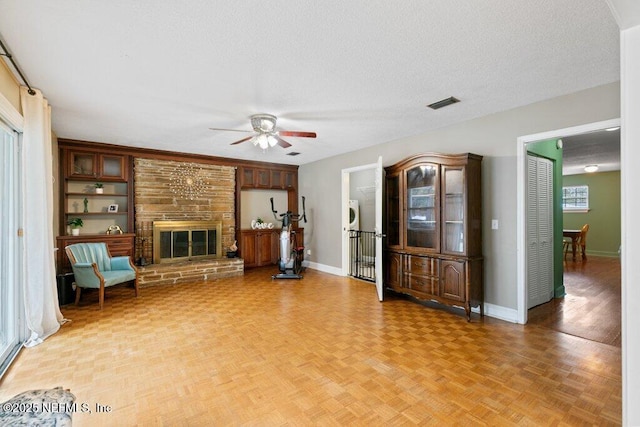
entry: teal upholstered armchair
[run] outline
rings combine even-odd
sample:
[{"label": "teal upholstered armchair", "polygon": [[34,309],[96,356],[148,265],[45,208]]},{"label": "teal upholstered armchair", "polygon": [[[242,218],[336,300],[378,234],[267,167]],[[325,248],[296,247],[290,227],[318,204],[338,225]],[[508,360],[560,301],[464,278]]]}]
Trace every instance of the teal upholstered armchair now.
[{"label": "teal upholstered armchair", "polygon": [[67,246],[65,250],[72,266],[76,288],[75,305],[79,303],[82,288],[91,288],[99,290],[99,301],[100,309],[103,308],[105,288],[118,284],[133,281],[136,298],[138,294],[137,271],[130,257],[126,256],[111,257],[106,243],[78,243]]}]

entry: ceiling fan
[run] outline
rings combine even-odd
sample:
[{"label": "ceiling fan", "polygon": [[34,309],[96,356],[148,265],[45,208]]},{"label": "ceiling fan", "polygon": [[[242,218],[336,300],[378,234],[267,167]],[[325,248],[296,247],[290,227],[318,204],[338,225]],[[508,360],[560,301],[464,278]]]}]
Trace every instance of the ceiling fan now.
[{"label": "ceiling fan", "polygon": [[246,141],[251,140],[255,146],[265,149],[279,145],[284,148],[291,147],[290,143],[281,138],[282,136],[289,137],[293,137],[316,138],[316,132],[289,131],[283,130],[276,130],[276,123],[277,117],[270,114],[260,113],[262,114],[255,114],[250,117],[253,131],[232,129],[216,128],[209,128],[212,130],[225,131],[246,132],[250,133],[255,131],[255,134],[231,143],[231,145],[239,144]]}]

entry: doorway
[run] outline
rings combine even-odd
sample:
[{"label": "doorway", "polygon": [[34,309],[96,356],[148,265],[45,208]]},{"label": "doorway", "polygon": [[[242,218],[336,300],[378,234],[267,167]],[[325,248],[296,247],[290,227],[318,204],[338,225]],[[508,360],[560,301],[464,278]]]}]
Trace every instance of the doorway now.
[{"label": "doorway", "polygon": [[349,180],[349,275],[353,277],[368,281],[375,282],[375,174],[375,169],[366,169],[350,173]]},{"label": "doorway", "polygon": [[609,345],[621,347],[621,269],[619,255],[621,240],[620,136],[620,129],[615,127],[610,129],[591,132],[562,138],[562,172],[560,189],[562,195],[557,202],[563,209],[558,215],[562,221],[562,232],[573,233],[587,225],[589,231],[585,237],[588,254],[584,259],[579,252],[575,258],[570,244],[566,245],[559,263],[562,267],[562,292],[556,295],[556,299],[528,311],[528,323]]},{"label": "doorway", "polygon": [[[517,139],[517,314],[517,322],[523,324],[527,323],[528,317],[528,309],[527,305],[528,287],[527,279],[528,269],[528,250],[526,238],[527,210],[526,196],[527,164],[527,145],[534,142],[553,139],[568,137],[620,126],[620,118],[604,121],[537,134],[522,136]],[[563,265],[555,263],[553,271],[561,271]]]},{"label": "doorway", "polygon": [[[378,162],[371,164],[342,170],[342,224],[343,228],[342,251],[342,273],[346,276],[351,276],[370,281],[375,283],[378,297],[381,302],[384,298],[382,270],[382,187],[383,177],[382,158],[378,156]],[[354,217],[355,212],[353,208],[357,203],[357,221]],[[357,223],[359,229],[353,229]]]}]

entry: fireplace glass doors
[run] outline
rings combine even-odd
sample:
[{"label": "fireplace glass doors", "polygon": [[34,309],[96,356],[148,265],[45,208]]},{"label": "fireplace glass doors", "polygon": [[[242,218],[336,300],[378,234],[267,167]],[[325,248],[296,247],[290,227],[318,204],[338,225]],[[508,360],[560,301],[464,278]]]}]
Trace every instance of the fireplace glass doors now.
[{"label": "fireplace glass doors", "polygon": [[208,221],[153,221],[153,231],[154,263],[161,263],[182,261],[206,257],[221,257],[221,223]]}]

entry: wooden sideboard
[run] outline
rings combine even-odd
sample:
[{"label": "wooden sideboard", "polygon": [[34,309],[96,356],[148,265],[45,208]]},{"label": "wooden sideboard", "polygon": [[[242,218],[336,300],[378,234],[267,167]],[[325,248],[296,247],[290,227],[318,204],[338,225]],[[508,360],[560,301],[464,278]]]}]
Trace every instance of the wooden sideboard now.
[{"label": "wooden sideboard", "polygon": [[[279,242],[281,229],[244,229],[239,231],[239,255],[244,261],[245,268],[257,267],[267,265],[273,265],[277,264],[280,256],[279,251]],[[299,247],[304,245],[303,228],[292,229],[296,234],[296,245]]]}]

